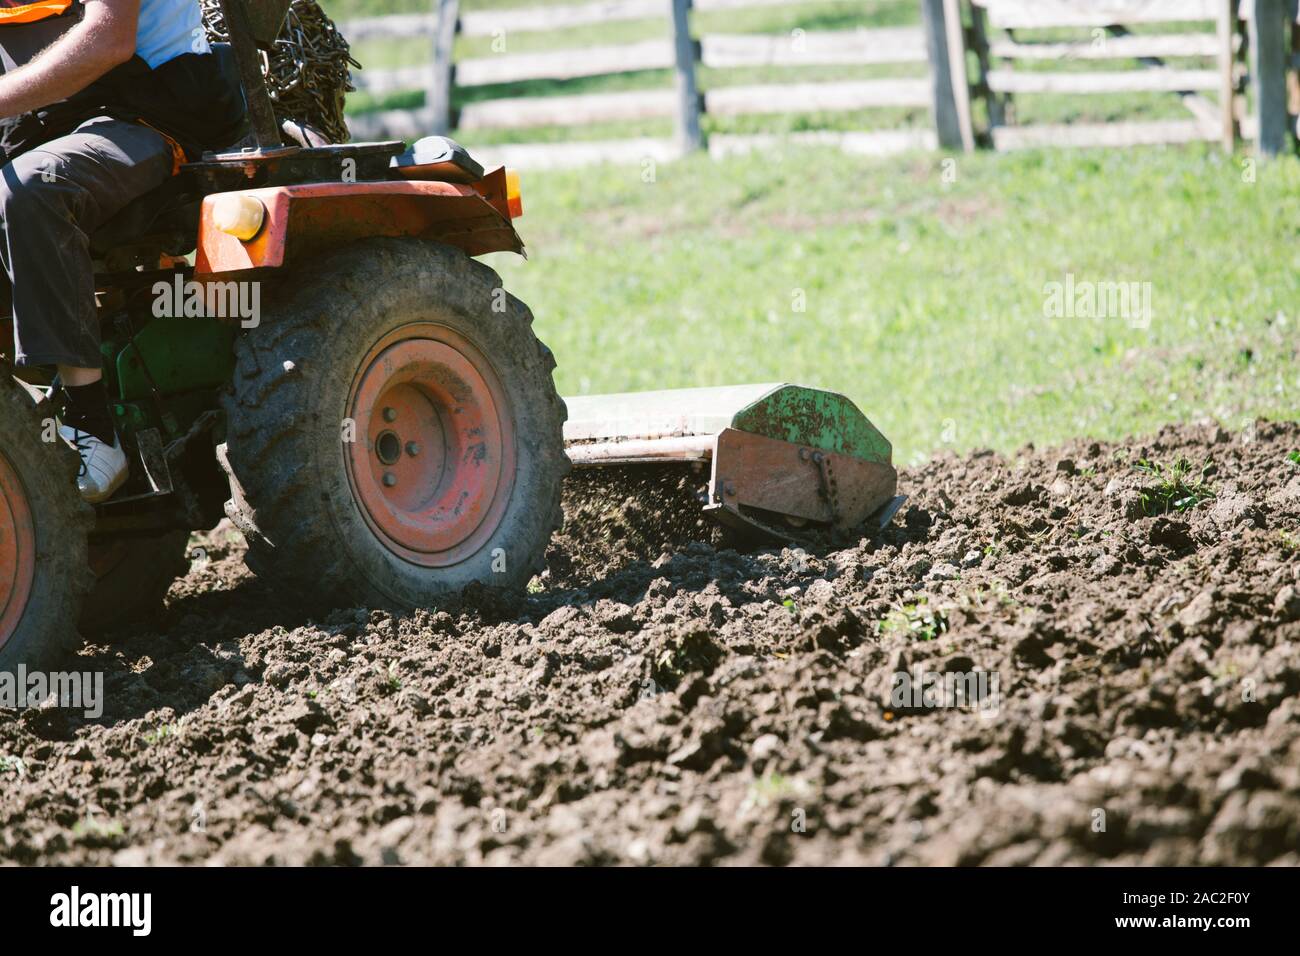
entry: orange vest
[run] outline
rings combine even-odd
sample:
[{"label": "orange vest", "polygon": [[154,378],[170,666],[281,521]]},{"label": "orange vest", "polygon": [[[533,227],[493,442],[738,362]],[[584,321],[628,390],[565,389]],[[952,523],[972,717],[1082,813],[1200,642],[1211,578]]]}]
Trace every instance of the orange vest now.
[{"label": "orange vest", "polygon": [[73,6],[74,0],[22,0],[0,0],[0,26],[31,23],[63,15]]}]

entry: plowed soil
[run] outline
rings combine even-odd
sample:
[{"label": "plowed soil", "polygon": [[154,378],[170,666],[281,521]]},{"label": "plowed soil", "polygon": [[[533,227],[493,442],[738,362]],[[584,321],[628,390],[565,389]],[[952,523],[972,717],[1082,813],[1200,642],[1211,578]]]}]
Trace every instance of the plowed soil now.
[{"label": "plowed soil", "polygon": [[[355,608],[310,621],[242,568],[238,535],[224,527],[202,538],[191,573],[174,586],[164,618],[113,645],[90,645],[66,666],[106,672],[107,712],[96,722],[59,708],[0,712],[0,860],[21,863],[827,864],[1300,863],[1300,463],[1299,425],[1263,423],[1243,434],[1186,426],[1117,445],[1080,441],[1053,450],[940,458],[899,477],[909,501],[886,531],[796,549],[728,550],[691,519],[662,530],[661,511],[576,481],[548,573],[514,601],[467,594],[463,606],[401,616]],[[896,698],[896,674],[984,678],[980,700]],[[690,502],[694,478],[685,476],[661,500]]]}]

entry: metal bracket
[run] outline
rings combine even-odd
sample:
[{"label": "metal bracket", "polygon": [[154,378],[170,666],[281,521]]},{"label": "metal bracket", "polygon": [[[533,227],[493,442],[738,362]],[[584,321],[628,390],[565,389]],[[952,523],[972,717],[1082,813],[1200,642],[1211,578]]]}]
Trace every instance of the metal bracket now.
[{"label": "metal bracket", "polygon": [[208,410],[201,414],[190,427],[186,434],[168,444],[165,450],[165,460],[169,462],[177,459],[184,451],[190,441],[213,426],[219,418],[221,413],[216,410]]},{"label": "metal bracket", "polygon": [[158,429],[152,428],[138,431],[135,436],[145,474],[155,495],[170,494],[174,489],[169,466]]},{"label": "metal bracket", "polygon": [[795,529],[783,529],[762,521],[749,514],[742,513],[737,507],[721,503],[714,503],[705,506],[702,511],[713,516],[718,523],[735,531],[747,533],[761,538],[788,545],[798,545],[804,543]]},{"label": "metal bracket", "polygon": [[151,490],[144,493],[123,497],[115,497],[99,506],[101,509],[169,495],[174,492],[174,484],[159,430],[155,428],[138,430],[134,435],[142,467]]},{"label": "metal bracket", "polygon": [[[259,151],[268,151],[282,148],[283,142],[271,99],[268,93],[262,71],[262,58],[257,45],[257,36],[254,31],[254,24],[244,0],[219,0],[239,72],[252,131]],[[264,27],[275,14],[272,10],[270,17],[258,16],[257,25]]]},{"label": "metal bracket", "polygon": [[885,505],[877,514],[878,527],[883,530],[889,525],[903,504],[908,500],[908,496],[904,495],[897,495],[888,502]]},{"label": "metal bracket", "polygon": [[805,448],[801,448],[799,454],[801,460],[806,461],[810,459],[818,467],[821,493],[828,505],[833,523],[838,523],[841,518],[841,512],[838,493],[838,489],[832,463],[830,457],[822,451]]}]

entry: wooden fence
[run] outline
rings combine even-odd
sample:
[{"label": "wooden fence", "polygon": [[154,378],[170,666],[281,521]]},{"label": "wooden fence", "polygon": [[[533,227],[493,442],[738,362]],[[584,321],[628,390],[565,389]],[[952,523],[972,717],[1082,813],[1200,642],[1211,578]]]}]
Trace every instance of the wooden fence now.
[{"label": "wooden fence", "polygon": [[[972,0],[970,41],[980,67],[975,89],[986,100],[992,146],[1000,150],[1045,145],[1128,145],[1220,140],[1230,147],[1234,140],[1236,33],[1231,0],[1159,0],[1155,2],[1064,3],[1053,0]],[[1015,97],[1046,94],[1089,95],[1118,93],[1167,93],[1180,99],[1190,116],[1182,120],[1154,120],[1099,124],[1091,123],[1015,125]],[[1016,65],[1044,62],[1137,61],[1139,69],[1017,70]],[[1036,42],[1019,39],[1015,31],[1066,27],[1084,31],[1087,36],[1062,42]],[[1128,32],[1131,26],[1200,21],[1214,23],[1215,32]],[[1194,66],[1170,67],[1167,58],[1193,61]]]},{"label": "wooden fence", "polygon": [[[950,97],[952,86],[945,74],[938,84],[930,74],[843,81],[721,85],[700,93],[695,75],[699,66],[715,69],[849,65],[927,64],[934,44],[926,30],[944,29],[942,14],[911,27],[834,31],[795,31],[791,34],[707,34],[693,39],[688,20],[689,10],[714,11],[759,6],[789,6],[809,0],[680,0],[601,0],[574,5],[458,13],[456,0],[434,0],[438,11],[425,15],[383,17],[345,23],[341,28],[352,41],[392,36],[427,35],[434,37],[430,65],[384,70],[363,70],[354,78],[358,89],[377,95],[416,89],[425,89],[425,107],[413,110],[388,110],[349,118],[355,138],[409,137],[446,130],[521,130],[549,125],[576,126],[619,121],[672,118],[676,135],[670,140],[571,141],[560,144],[524,142],[477,150],[524,165],[568,165],[605,159],[669,158],[703,146],[700,116],[732,117],[760,114],[854,111],[885,107],[943,111],[935,96]],[[453,62],[449,52],[456,32],[469,37],[561,29],[607,21],[660,20],[664,25],[664,37],[627,44],[466,58]],[[490,98],[452,109],[452,90],[535,80],[565,80],[648,70],[672,70],[674,86],[606,93]],[[813,130],[792,134],[792,138],[834,143],[849,151],[875,153],[960,144],[927,127],[851,132]],[[714,156],[766,147],[774,136],[715,133],[706,144]],[[924,0],[922,6],[942,8],[944,0]]]},{"label": "wooden fence", "polygon": [[[1293,54],[1296,0],[970,0],[965,38],[979,65],[971,93],[986,103],[989,143],[997,150],[1044,146],[1109,146],[1218,141],[1231,150],[1238,138],[1258,139],[1261,151],[1271,155],[1285,150],[1294,119],[1288,120],[1287,72],[1300,62]],[[1166,93],[1182,102],[1187,118],[1123,122],[1019,125],[1014,120],[1016,97],[1042,95],[1091,95],[1116,93]],[[1017,70],[1015,66],[1042,62],[1081,63],[1118,60],[1137,61],[1138,70]],[[1042,41],[1025,40],[1018,31],[1072,27],[1077,39]],[[1247,79],[1251,87],[1249,114],[1244,93]]]},{"label": "wooden fence", "polygon": [[[414,67],[362,70],[355,78],[357,88],[378,96],[423,89],[424,106],[349,117],[355,138],[414,138],[433,131],[518,130],[520,142],[475,149],[494,160],[526,167],[671,158],[706,145],[713,156],[764,148],[778,139],[832,144],[853,152],[882,153],[908,149],[1139,144],[1218,141],[1230,149],[1238,138],[1255,139],[1265,155],[1289,149],[1300,106],[1297,0],[920,0],[916,26],[782,34],[691,34],[688,12],[795,5],[809,0],[590,0],[572,5],[461,12],[458,0],[431,0],[430,13],[355,20],[340,26],[351,41],[417,36],[429,41],[430,62]],[[1017,124],[1018,97],[1167,92],[1185,107],[1185,118],[1122,122]],[[798,112],[870,110],[879,106],[928,110],[929,126],[852,132],[826,130],[776,135],[723,133],[701,135],[701,116],[727,117]],[[662,22],[663,37],[625,44],[453,59],[454,38],[563,30],[612,21]],[[651,70],[671,71],[673,86],[615,92],[473,99],[456,109],[454,90],[541,80],[565,80]],[[696,69],[909,64],[909,75],[831,82],[768,82],[697,89]],[[669,118],[674,122],[674,138],[527,143],[528,129]],[[1094,69],[1095,61],[1137,61],[1139,69]],[[1025,37],[1043,29],[1066,28],[1072,39]],[[1243,93],[1250,83],[1249,114]]]}]

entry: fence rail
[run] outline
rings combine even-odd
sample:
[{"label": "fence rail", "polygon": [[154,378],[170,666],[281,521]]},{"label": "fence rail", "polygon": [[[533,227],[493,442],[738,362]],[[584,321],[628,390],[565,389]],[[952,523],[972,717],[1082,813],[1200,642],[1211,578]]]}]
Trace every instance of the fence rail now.
[{"label": "fence rail", "polygon": [[[796,46],[787,35],[753,34],[710,34],[700,38],[699,64],[712,68],[826,65],[871,65],[926,62],[925,34],[918,28],[871,30],[805,33]],[[455,64],[456,81],[461,87],[539,79],[566,79],[674,67],[673,41],[666,39],[618,45],[462,59]],[[422,88],[428,77],[430,65],[363,71],[355,77],[355,88],[379,95]]]},{"label": "fence rail", "polygon": [[[354,137],[411,137],[450,130],[508,130],[673,119],[675,139],[509,145],[490,150],[546,166],[629,156],[674,156],[704,145],[699,117],[848,112],[886,108],[930,111],[931,128],[848,132],[824,130],[788,135],[713,133],[708,151],[718,156],[768,147],[776,141],[818,142],[865,154],[920,148],[1126,145],[1255,139],[1262,154],[1287,150],[1298,122],[1288,103],[1287,72],[1300,70],[1300,13],[1296,0],[919,0],[918,25],[867,29],[794,31],[789,34],[708,33],[692,38],[686,12],[797,5],[827,0],[605,0],[567,5],[459,12],[458,0],[432,0],[430,13],[358,19],[340,25],[351,41],[417,36],[431,39],[432,63],[362,71],[354,78],[357,88],[377,97],[424,89],[425,106],[350,116]],[[1185,107],[1185,118],[1095,123],[1017,125],[1016,97],[1089,96],[1100,94],[1171,94]],[[495,37],[510,33],[554,31],[613,21],[662,21],[665,36],[628,43],[452,59],[454,36]],[[695,70],[928,65],[926,74],[860,79],[717,85],[699,94]],[[478,94],[453,111],[453,90],[542,81],[565,81],[647,71],[671,73],[673,85],[626,91],[532,96]],[[1137,61],[1138,69],[1096,69],[1109,61]],[[972,103],[983,101],[986,126],[978,129]],[[1089,34],[1061,39],[1062,30],[1087,30]],[[1045,27],[1059,32],[1045,39],[1032,35]],[[1094,68],[1069,70],[1076,61]]]},{"label": "fence rail", "polygon": [[979,4],[986,9],[991,26],[1005,29],[1059,27],[1105,27],[1120,23],[1135,24],[1163,23],[1212,19],[1217,16],[1220,0],[988,0]]},{"label": "fence rail", "polygon": [[997,40],[990,44],[990,51],[994,57],[1025,60],[1084,60],[1135,59],[1145,57],[1213,57],[1219,54],[1219,40],[1214,34],[1201,33],[1197,34],[1163,34],[1116,36],[1108,37],[1105,43],[1099,44],[1092,39],[1080,41],[1027,43],[1008,39]]},{"label": "fence rail", "polygon": [[874,65],[925,62],[927,58],[924,32],[919,28],[904,27],[867,30],[802,33],[797,48],[788,35],[752,34],[715,34],[702,36],[700,62],[710,68],[852,64]]},{"label": "fence rail", "polygon": [[[604,2],[463,12],[460,16],[460,32],[467,36],[490,36],[507,27],[512,32],[543,32],[604,23],[668,18],[672,0],[604,0]],[[437,23],[437,13],[432,12],[417,14],[397,14],[353,19],[339,23],[340,30],[351,42],[382,38],[397,38],[429,33]],[[692,9],[707,12],[771,6],[796,6],[809,3],[824,3],[828,0],[696,0]]]}]

